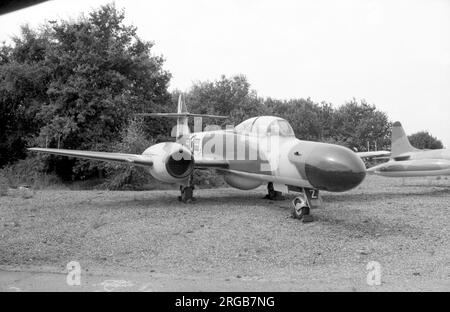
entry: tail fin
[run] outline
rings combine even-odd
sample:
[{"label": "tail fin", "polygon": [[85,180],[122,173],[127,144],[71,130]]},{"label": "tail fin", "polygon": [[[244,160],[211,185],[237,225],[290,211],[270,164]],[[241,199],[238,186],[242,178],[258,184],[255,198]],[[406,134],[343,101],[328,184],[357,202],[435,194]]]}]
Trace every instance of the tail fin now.
[{"label": "tail fin", "polygon": [[391,146],[391,158],[395,158],[402,154],[409,152],[413,152],[418,150],[411,145],[401,124],[398,120],[393,125],[392,129]]},{"label": "tail fin", "polygon": [[177,114],[180,114],[177,118],[176,137],[178,139],[185,135],[189,134],[190,130],[188,124],[188,119],[189,113],[188,113],[186,105],[184,101],[184,97],[180,94],[178,99]]}]

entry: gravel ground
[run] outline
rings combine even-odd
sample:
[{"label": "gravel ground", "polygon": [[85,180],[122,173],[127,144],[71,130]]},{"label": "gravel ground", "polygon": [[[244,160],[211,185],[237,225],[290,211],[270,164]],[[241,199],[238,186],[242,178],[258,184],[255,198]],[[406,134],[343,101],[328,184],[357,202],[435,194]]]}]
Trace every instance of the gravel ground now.
[{"label": "gravel ground", "polygon": [[[361,186],[347,193],[323,193],[323,206],[312,211],[316,221],[306,224],[290,218],[289,201],[295,195],[290,193],[285,201],[269,201],[262,199],[266,190],[242,191],[231,189],[197,190],[195,204],[183,204],[177,201],[178,191],[125,192],[93,191],[40,191],[28,199],[12,195],[0,198],[0,290],[151,290],[180,291],[235,290],[262,291],[342,290],[346,291],[441,290],[450,291],[450,240],[449,233],[450,179],[423,178],[397,179],[369,176]],[[66,286],[66,264],[70,261],[79,261],[82,271],[82,285],[78,287]],[[366,267],[369,261],[379,261],[382,271],[380,286],[369,286],[366,281],[368,271]]]}]

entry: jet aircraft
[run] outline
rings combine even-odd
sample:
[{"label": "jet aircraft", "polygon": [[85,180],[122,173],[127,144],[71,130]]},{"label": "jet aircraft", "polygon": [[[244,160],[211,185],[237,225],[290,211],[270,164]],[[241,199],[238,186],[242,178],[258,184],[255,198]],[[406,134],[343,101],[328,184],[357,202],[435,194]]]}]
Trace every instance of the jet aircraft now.
[{"label": "jet aircraft", "polygon": [[450,175],[450,149],[422,150],[413,147],[410,143],[400,122],[398,121],[393,124],[391,143],[391,153],[389,161],[370,168],[366,171],[371,174],[375,174],[388,177],[406,177],[431,176]]},{"label": "jet aircraft", "polygon": [[46,148],[29,148],[33,151],[65,156],[105,161],[122,162],[146,168],[152,176],[161,181],[180,185],[181,195],[178,199],[185,202],[193,201],[194,186],[192,182],[193,170],[207,168],[216,169],[230,186],[243,190],[250,190],[267,183],[268,198],[275,199],[285,192],[292,191],[300,193],[291,203],[292,216],[307,222],[312,221],[310,210],[312,199],[317,196],[319,191],[340,192],[347,191],[356,187],[363,181],[366,175],[366,168],[361,158],[382,155],[386,152],[363,152],[357,153],[348,148],[339,145],[300,140],[295,137],[293,129],[285,119],[273,116],[257,116],[244,121],[235,127],[194,132],[190,132],[188,125],[188,117],[224,118],[224,116],[193,114],[188,112],[182,97],[180,95],[177,113],[163,113],[139,114],[144,116],[177,118],[177,124],[175,128],[176,141],[159,143],[149,147],[141,154],[131,154]]}]

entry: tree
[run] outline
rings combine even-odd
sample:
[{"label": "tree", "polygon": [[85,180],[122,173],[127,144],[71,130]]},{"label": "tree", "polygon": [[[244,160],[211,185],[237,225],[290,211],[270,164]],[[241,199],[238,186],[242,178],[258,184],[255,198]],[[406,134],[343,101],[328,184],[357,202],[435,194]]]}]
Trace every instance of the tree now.
[{"label": "tree", "polygon": [[360,150],[367,150],[367,141],[371,144],[376,141],[377,147],[381,149],[389,145],[390,141],[390,133],[391,125],[386,114],[384,112],[378,111],[374,105],[369,105],[363,99],[359,104],[354,98],[353,100],[338,108],[335,113],[333,120],[333,126],[334,132],[333,137],[336,141],[345,142],[345,145],[350,148]]},{"label": "tree", "polygon": [[417,148],[422,149],[440,149],[444,148],[442,142],[435,137],[430,134],[426,131],[421,131],[408,136],[408,138],[411,144],[412,145]]},{"label": "tree", "polygon": [[39,131],[41,124],[38,115],[41,103],[45,103],[48,98],[46,94],[47,84],[51,74],[49,67],[44,64],[45,58],[45,51],[49,43],[47,29],[41,30],[38,34],[25,25],[21,29],[21,37],[13,38],[14,46],[2,45],[0,49],[0,167],[6,164],[26,156],[25,146],[34,138]]},{"label": "tree", "polygon": [[[23,26],[21,35],[15,38],[13,47],[3,46],[0,50],[0,94],[1,112],[8,111],[9,115],[5,117],[12,121],[3,126],[6,131],[1,133],[13,133],[12,139],[1,138],[2,157],[0,165],[24,156],[25,146],[32,145],[79,149],[108,150],[112,143],[116,142],[122,130],[126,128],[134,113],[145,111],[164,111],[166,106],[170,104],[170,95],[166,89],[171,76],[163,67],[164,59],[151,53],[152,43],[143,41],[136,35],[136,27],[124,25],[124,11],[115,9],[114,4],[107,4],[75,21],[49,22],[38,30],[34,31]],[[86,161],[59,160],[76,175],[88,176]],[[158,124],[148,123],[147,130],[156,136],[165,131]],[[91,173],[95,174],[95,168],[91,168]]]},{"label": "tree", "polygon": [[331,103],[322,102],[319,106],[318,117],[319,122],[320,126],[319,128],[320,134],[319,140],[323,141],[327,139],[331,139],[334,133],[333,125],[334,115],[335,110],[334,109]]},{"label": "tree", "polygon": [[319,106],[309,98],[307,99],[292,99],[288,101],[282,101],[270,99],[266,99],[266,106],[270,109],[272,114],[286,119],[291,125],[297,137],[304,140],[318,140],[321,136],[320,110]]},{"label": "tree", "polygon": [[252,117],[263,114],[266,111],[255,91],[250,88],[250,84],[244,75],[238,75],[230,78],[222,76],[221,79],[213,82],[208,81],[195,83],[187,95],[186,98],[189,108],[192,112],[206,114],[213,114],[230,116],[226,123],[236,125],[246,119]]},{"label": "tree", "polygon": [[[146,170],[142,170],[142,167],[131,166],[127,164],[103,162],[99,162],[98,166],[105,170],[107,177],[104,186],[110,189],[141,189],[144,185],[154,181],[154,179]],[[141,120],[136,119],[132,119],[127,128],[123,130],[120,136],[120,141],[115,144],[112,148],[113,151],[135,154],[141,154],[150,146],[155,143],[148,138],[144,130],[145,128]]]}]

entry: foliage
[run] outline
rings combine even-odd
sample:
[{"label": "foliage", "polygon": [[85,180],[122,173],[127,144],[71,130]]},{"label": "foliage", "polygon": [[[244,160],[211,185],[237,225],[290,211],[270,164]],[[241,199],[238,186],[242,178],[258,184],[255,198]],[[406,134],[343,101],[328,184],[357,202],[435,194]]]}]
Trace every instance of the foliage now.
[{"label": "foliage", "polygon": [[195,186],[199,186],[201,188],[210,188],[225,187],[227,186],[224,180],[220,174],[213,169],[204,169],[200,170],[195,170],[194,173],[194,177],[193,181]]},{"label": "foliage", "polygon": [[38,34],[26,26],[22,26],[22,38],[14,37],[14,47],[4,45],[0,47],[0,168],[5,164],[25,157],[26,153],[24,148],[39,132],[40,122],[36,115],[40,109],[39,105],[47,100],[46,90],[46,84],[49,78],[50,72],[49,68],[43,64],[45,59],[44,52],[47,47],[48,42],[47,31],[43,31]]},{"label": "foliage", "polygon": [[7,179],[0,172],[0,196],[6,196],[8,193],[9,184]]},{"label": "foliage", "polygon": [[56,185],[61,185],[62,181],[54,173],[47,174],[43,167],[44,163],[37,157],[28,157],[12,164],[0,169],[0,177],[5,181],[8,186],[15,188],[19,187],[21,185],[28,185],[35,189],[40,189],[49,187],[53,187]]},{"label": "foliage", "polygon": [[266,106],[270,109],[272,114],[283,118],[289,121],[297,137],[304,140],[317,140],[321,138],[320,109],[318,105],[314,103],[309,99],[292,99],[288,101],[279,101],[271,99],[266,100]]},{"label": "foliage", "polygon": [[[147,171],[140,167],[131,166],[126,164],[115,163],[99,162],[98,166],[106,172],[107,179],[103,186],[109,189],[117,190],[118,189],[142,189],[144,185],[151,183],[155,181]],[[121,135],[121,140],[114,145],[112,149],[113,152],[129,153],[134,154],[140,154],[144,152],[144,150],[153,144],[152,140],[147,139],[142,122],[135,119],[133,119],[129,124],[128,128],[123,131]]]},{"label": "foliage", "polygon": [[[124,12],[116,9],[112,3],[74,21],[49,22],[38,30],[32,30],[26,26],[22,27],[21,35],[15,38],[13,46],[3,46],[0,50],[0,109],[1,123],[0,166],[25,156],[25,146],[32,145],[97,150],[104,150],[120,133],[134,113],[144,111],[158,111],[170,101],[170,95],[166,89],[171,75],[162,68],[164,58],[151,55],[152,43],[142,41],[137,35],[135,27],[123,25]],[[58,172],[65,178],[89,176],[96,173],[97,167],[88,172],[86,166],[75,165],[80,162],[66,159],[47,158],[48,162],[58,162],[59,167],[69,168],[68,172]],[[156,134],[161,131],[161,127],[152,128],[150,123],[149,129]]]},{"label": "foliage", "polygon": [[333,137],[340,141],[345,142],[345,145],[351,148],[355,148],[360,151],[367,150],[367,141],[372,145],[375,141],[376,142],[378,149],[384,149],[390,146],[390,141],[391,121],[390,123],[387,116],[384,112],[378,111],[376,106],[367,104],[363,99],[359,104],[354,98],[353,100],[338,108],[335,113],[333,120],[333,126],[335,133]]},{"label": "foliage", "polygon": [[440,149],[444,148],[442,142],[435,137],[430,134],[426,131],[421,131],[408,136],[408,138],[411,144],[412,145],[417,148],[422,149]]},{"label": "foliage", "polygon": [[[250,85],[245,76],[241,75],[237,75],[230,78],[223,76],[218,81],[196,82],[186,96],[186,100],[191,111],[197,113],[222,115],[230,117],[222,125],[226,124],[235,125],[247,118],[268,113],[260,100],[257,96],[255,91],[250,89]],[[214,120],[207,120],[208,124],[216,121]]]}]

